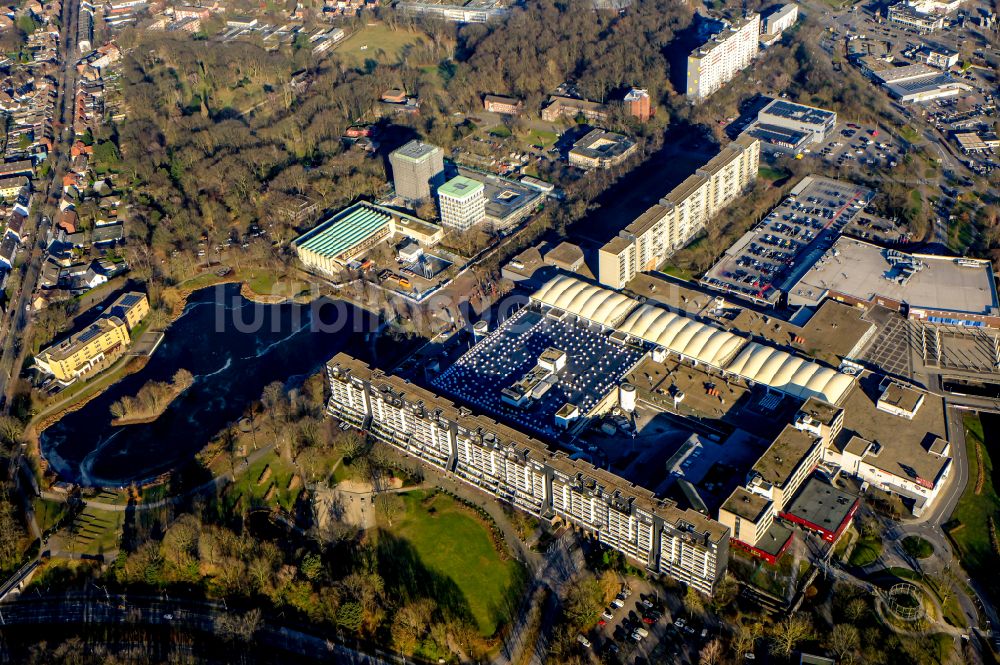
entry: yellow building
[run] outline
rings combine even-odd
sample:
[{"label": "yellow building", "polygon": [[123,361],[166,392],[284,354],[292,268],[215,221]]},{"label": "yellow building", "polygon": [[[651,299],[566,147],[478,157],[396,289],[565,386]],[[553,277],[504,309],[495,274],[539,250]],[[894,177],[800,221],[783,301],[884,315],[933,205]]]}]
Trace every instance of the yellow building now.
[{"label": "yellow building", "polygon": [[20,194],[21,190],[29,185],[29,181],[27,177],[23,176],[12,176],[10,177],[4,177],[0,178],[0,198],[5,199],[11,199],[15,198]]},{"label": "yellow building", "polygon": [[127,292],[119,297],[110,307],[107,312],[109,316],[117,317],[125,323],[130,331],[134,329],[149,313],[150,309],[148,300],[146,294],[138,292]]},{"label": "yellow building", "polygon": [[104,368],[123,354],[131,343],[130,332],[149,312],[148,300],[145,294],[130,291],[118,298],[104,315],[82,330],[56,345],[46,348],[35,357],[35,365],[44,372],[53,376],[61,383],[67,383]]}]

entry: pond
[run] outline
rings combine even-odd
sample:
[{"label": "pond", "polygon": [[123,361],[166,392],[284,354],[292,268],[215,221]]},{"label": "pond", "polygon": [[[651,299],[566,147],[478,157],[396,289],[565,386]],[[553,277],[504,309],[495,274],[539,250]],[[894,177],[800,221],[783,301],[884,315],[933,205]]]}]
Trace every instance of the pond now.
[{"label": "pond", "polygon": [[[316,371],[337,352],[346,351],[370,361],[369,338],[378,328],[377,317],[343,301],[319,300],[310,305],[285,304],[265,305],[242,298],[238,284],[206,288],[191,295],[182,315],[167,329],[165,339],[142,370],[123,379],[79,410],[69,413],[41,434],[41,452],[60,479],[88,486],[119,486],[150,479],[185,463],[229,423],[240,419],[251,401],[258,399],[266,385],[276,380],[291,385]],[[111,425],[110,405],[123,396],[136,394],[146,382],[168,380],[182,367],[194,374],[194,384],[170,404],[166,411],[154,422],[117,427]]]}]

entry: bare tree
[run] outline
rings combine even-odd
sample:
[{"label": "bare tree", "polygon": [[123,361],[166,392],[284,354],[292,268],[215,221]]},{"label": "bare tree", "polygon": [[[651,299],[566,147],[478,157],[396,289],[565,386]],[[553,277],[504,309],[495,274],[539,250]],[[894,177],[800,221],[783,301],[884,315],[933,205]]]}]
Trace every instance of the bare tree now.
[{"label": "bare tree", "polygon": [[812,634],[812,624],[808,617],[802,614],[795,614],[787,617],[773,626],[771,631],[772,643],[772,653],[788,657],[795,648],[797,644]]},{"label": "bare tree", "polygon": [[720,661],[723,655],[723,647],[720,639],[714,639],[706,644],[702,649],[699,656],[699,665],[717,665]]},{"label": "bare tree", "polygon": [[732,640],[732,647],[738,659],[742,658],[745,654],[753,651],[756,641],[763,635],[763,626],[755,620],[747,623],[740,623]]},{"label": "bare tree", "polygon": [[834,626],[829,638],[829,645],[832,651],[838,656],[838,661],[846,663],[853,662],[855,653],[860,645],[859,633],[856,627],[850,624],[838,624]]},{"label": "bare tree", "polygon": [[394,493],[381,493],[376,496],[374,500],[376,509],[391,528],[394,519],[398,518],[403,513],[405,506],[401,497]]}]

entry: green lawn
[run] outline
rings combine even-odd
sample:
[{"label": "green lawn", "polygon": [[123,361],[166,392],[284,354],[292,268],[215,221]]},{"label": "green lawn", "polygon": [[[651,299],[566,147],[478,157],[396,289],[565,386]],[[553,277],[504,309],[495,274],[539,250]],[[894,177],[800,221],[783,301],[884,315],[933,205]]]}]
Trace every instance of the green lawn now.
[{"label": "green lawn", "polygon": [[535,129],[531,129],[527,136],[526,140],[529,144],[538,148],[547,148],[555,143],[558,137],[558,136],[555,132]]},{"label": "green lawn", "polygon": [[67,514],[68,510],[67,506],[64,502],[48,500],[40,498],[36,498],[32,501],[35,517],[40,530],[44,533],[55,525]]},{"label": "green lawn", "polygon": [[877,560],[881,554],[882,550],[882,544],[880,539],[876,538],[862,538],[858,542],[851,554],[849,561],[850,565],[861,567],[869,565]]},{"label": "green lawn", "polygon": [[[995,574],[995,570],[1000,559],[994,552],[991,545],[989,519],[992,515],[1000,530],[1000,499],[997,495],[993,467],[988,447],[983,445],[984,433],[980,419],[975,414],[968,414],[963,418],[966,434],[966,454],[968,459],[969,475],[968,483],[947,525],[949,535],[957,549],[964,568],[987,586],[993,594],[1000,593],[1000,585]],[[975,449],[977,444],[981,447],[985,476],[981,494],[975,495],[975,489],[980,471]]]},{"label": "green lawn", "polygon": [[898,129],[900,137],[908,143],[915,144],[921,141],[920,135],[916,129],[908,125],[906,125]]},{"label": "green lawn", "polygon": [[771,181],[777,181],[785,178],[790,174],[783,169],[778,169],[766,166],[761,166],[758,171],[758,175],[763,179]]},{"label": "green lawn", "polygon": [[902,540],[902,547],[907,554],[918,559],[925,559],[930,557],[934,551],[932,544],[925,539],[918,536],[908,536]]},{"label": "green lawn", "polygon": [[[286,462],[276,454],[268,454],[246,469],[237,468],[237,479],[226,488],[224,496],[227,506],[232,507],[238,506],[240,511],[261,508],[279,506],[287,511],[291,511],[301,491],[301,486],[294,489],[288,489],[293,473],[293,469],[290,463]],[[270,475],[264,482],[258,482],[266,468],[270,468]],[[269,499],[265,498],[273,485],[276,490]]]},{"label": "green lawn", "polygon": [[499,125],[489,130],[489,135],[500,138],[508,138],[512,136],[512,133],[510,129],[504,125]]},{"label": "green lawn", "polygon": [[247,284],[251,291],[259,295],[271,295],[278,278],[270,271],[261,269],[253,271],[248,275]]},{"label": "green lawn", "polygon": [[96,555],[105,553],[117,549],[124,521],[124,512],[101,510],[87,506],[73,521],[71,527],[60,532],[60,537],[63,549],[79,554]]},{"label": "green lawn", "polygon": [[[470,615],[484,636],[492,636],[501,624],[509,618],[508,601],[515,606],[523,585],[523,572],[519,564],[511,559],[503,560],[496,550],[486,525],[466,507],[444,494],[429,495],[426,491],[414,491],[398,495],[403,499],[404,513],[394,519],[391,527],[384,525],[379,547],[386,555],[382,559],[400,579],[400,594],[431,594],[440,606],[461,615]],[[386,534],[403,542],[387,544]]]},{"label": "green lawn", "polygon": [[354,66],[362,66],[368,60],[379,60],[385,58],[392,62],[399,62],[404,47],[417,43],[420,38],[419,34],[401,29],[393,31],[383,23],[366,24],[364,28],[348,37],[340,46],[335,48],[336,55]]},{"label": "green lawn", "polygon": [[347,464],[342,457],[340,462],[333,471],[332,482],[335,484],[348,480],[367,480],[357,465]]},{"label": "green lawn", "polygon": [[694,276],[692,272],[684,268],[677,266],[668,264],[661,267],[661,272],[686,281],[694,281]]}]

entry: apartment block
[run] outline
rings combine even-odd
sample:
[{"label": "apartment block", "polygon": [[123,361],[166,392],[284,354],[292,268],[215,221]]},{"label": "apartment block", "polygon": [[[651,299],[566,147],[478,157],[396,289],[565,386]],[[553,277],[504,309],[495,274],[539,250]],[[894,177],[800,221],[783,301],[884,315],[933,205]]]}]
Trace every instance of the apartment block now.
[{"label": "apartment block", "polygon": [[345,354],[338,354],[327,365],[331,395],[327,412],[386,443],[540,519],[581,529],[654,573],[665,574],[710,595],[724,574],[728,557],[729,529],[693,511],[683,509],[588,463],[569,459],[564,453],[551,451],[544,443],[392,375],[384,374]]},{"label": "apartment block", "polygon": [[768,13],[764,18],[761,28],[762,34],[780,36],[783,31],[793,26],[797,20],[798,16],[798,4],[790,3],[781,6]]},{"label": "apartment block", "polygon": [[688,57],[686,95],[693,101],[704,99],[720,89],[738,73],[748,66],[759,51],[760,14],[752,13],[746,17],[728,24],[703,45],[693,50]]},{"label": "apartment block", "polygon": [[598,251],[598,273],[600,283],[615,289],[621,289],[639,273],[657,268],[668,256],[691,240],[715,214],[731,202],[755,179],[759,167],[760,141],[750,135],[741,135],[711,160],[672,190],[657,204],[647,210]]},{"label": "apartment block", "polygon": [[394,184],[397,195],[410,200],[417,200],[430,197],[432,190],[443,182],[444,169],[443,152],[441,148],[414,140],[391,152],[389,159],[392,170]]}]

